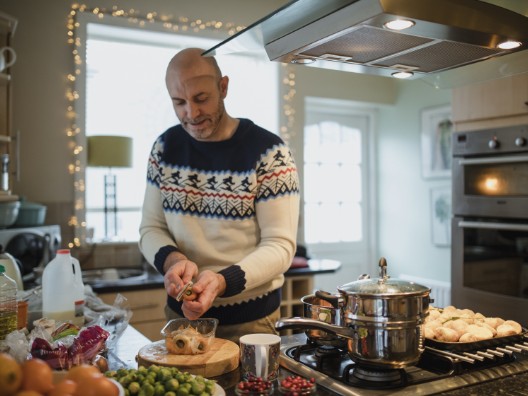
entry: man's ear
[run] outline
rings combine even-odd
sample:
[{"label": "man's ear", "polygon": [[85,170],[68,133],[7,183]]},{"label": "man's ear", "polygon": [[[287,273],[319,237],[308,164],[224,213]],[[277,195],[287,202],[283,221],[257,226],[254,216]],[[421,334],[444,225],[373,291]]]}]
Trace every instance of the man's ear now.
[{"label": "man's ear", "polygon": [[228,90],[229,78],[228,76],[223,76],[220,80],[219,85],[220,95],[222,99],[225,99],[227,95]]}]

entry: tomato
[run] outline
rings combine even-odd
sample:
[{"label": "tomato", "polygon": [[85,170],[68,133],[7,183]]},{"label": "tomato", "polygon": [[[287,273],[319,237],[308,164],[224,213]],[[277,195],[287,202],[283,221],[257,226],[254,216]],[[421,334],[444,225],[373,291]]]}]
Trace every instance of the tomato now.
[{"label": "tomato", "polygon": [[86,378],[79,382],[78,382],[76,391],[73,396],[118,396],[119,393],[119,389],[115,383],[110,379],[102,375],[100,376],[95,376]]},{"label": "tomato", "polygon": [[22,372],[21,368],[15,359],[10,355],[6,353],[0,353],[0,396],[5,396],[14,394],[20,387],[22,382]]},{"label": "tomato", "polygon": [[49,365],[44,361],[37,358],[33,358],[23,362],[21,366],[23,376],[21,390],[28,391],[33,391],[45,394],[53,389],[53,371]]},{"label": "tomato", "polygon": [[97,367],[89,364],[82,364],[75,366],[71,367],[64,378],[65,379],[71,380],[77,383],[81,383],[84,379],[96,376],[101,376],[103,375]]},{"label": "tomato", "polygon": [[53,390],[47,395],[50,396],[73,396],[77,388],[77,383],[72,380],[68,379],[63,379],[58,383],[54,386]]}]

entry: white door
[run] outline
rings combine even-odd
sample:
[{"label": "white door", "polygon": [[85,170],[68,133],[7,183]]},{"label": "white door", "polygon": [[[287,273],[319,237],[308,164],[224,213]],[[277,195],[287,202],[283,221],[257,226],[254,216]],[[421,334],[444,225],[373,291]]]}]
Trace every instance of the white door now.
[{"label": "white door", "polygon": [[305,244],[311,257],[319,259],[333,259],[342,262],[342,268],[334,274],[316,276],[315,288],[334,291],[336,287],[354,280],[363,273],[374,275],[373,254],[375,250],[375,213],[374,190],[375,186],[374,171],[374,111],[360,108],[349,102],[311,98],[307,98],[306,105],[303,158],[304,162],[303,175],[304,206],[302,226]]}]

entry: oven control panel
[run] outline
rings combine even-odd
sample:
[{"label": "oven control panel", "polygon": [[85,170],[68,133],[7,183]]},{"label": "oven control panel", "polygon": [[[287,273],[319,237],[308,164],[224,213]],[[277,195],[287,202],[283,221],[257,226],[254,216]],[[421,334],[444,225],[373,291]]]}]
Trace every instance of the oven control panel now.
[{"label": "oven control panel", "polygon": [[496,128],[465,132],[458,132],[453,134],[453,140],[452,145],[454,157],[464,157],[484,155],[508,154],[528,152],[528,125],[519,126]]}]

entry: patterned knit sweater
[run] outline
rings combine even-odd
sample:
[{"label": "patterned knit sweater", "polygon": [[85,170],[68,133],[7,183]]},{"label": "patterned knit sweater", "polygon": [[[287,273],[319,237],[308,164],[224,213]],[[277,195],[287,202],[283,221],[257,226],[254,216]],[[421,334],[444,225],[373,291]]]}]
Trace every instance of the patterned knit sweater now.
[{"label": "patterned knit sweater", "polygon": [[[270,314],[280,306],[280,288],[284,281],[283,273],[289,268],[295,252],[299,210],[299,184],[296,165],[289,149],[279,137],[245,119],[241,119],[234,135],[228,140],[216,142],[200,142],[189,136],[180,125],[170,128],[158,138],[154,144],[149,158],[146,188],[143,207],[139,246],[145,258],[163,274],[163,264],[168,254],[177,249],[197,264],[200,271],[211,270],[222,274],[226,281],[226,293],[216,299],[212,307],[203,317],[217,317],[221,324],[236,324],[258,319]],[[181,304],[169,296],[167,302],[170,308],[182,315]]]}]

